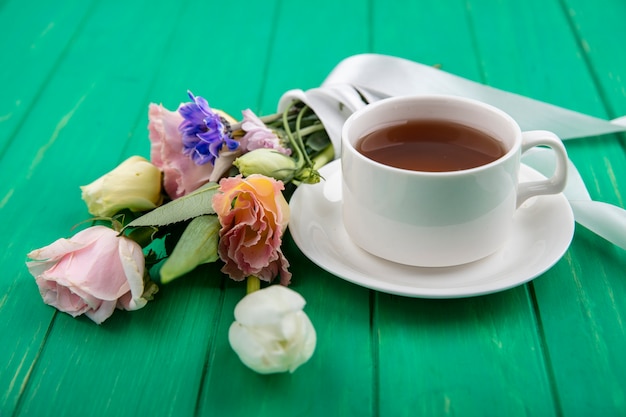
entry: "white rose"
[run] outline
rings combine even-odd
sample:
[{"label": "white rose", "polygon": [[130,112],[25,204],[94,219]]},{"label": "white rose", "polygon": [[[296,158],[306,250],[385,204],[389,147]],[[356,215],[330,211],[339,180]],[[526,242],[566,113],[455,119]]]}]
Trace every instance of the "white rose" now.
[{"label": "white rose", "polygon": [[236,305],[234,313],[236,321],[232,324],[229,330],[229,343],[244,364],[256,372],[265,374],[289,371],[293,372],[301,365],[308,361],[315,349],[316,341],[316,335],[315,330],[309,318],[302,310],[306,302],[300,294],[282,285],[273,285],[264,289],[253,292],[247,295]]}]

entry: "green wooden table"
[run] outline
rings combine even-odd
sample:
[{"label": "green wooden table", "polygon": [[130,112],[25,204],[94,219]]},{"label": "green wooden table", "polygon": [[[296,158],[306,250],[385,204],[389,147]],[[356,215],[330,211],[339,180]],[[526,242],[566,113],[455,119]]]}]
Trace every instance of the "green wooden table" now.
[{"label": "green wooden table", "polygon": [[[35,282],[25,267],[26,253],[72,233],[72,226],[89,217],[77,188],[102,175],[130,155],[148,156],[147,103],[160,102],[172,109],[186,99],[187,88],[207,98],[212,105],[236,115],[247,106],[263,115],[274,111],[284,90],[317,87],[340,60],[356,53],[375,52],[412,59],[482,83],[606,119],[626,115],[626,59],[624,54],[626,3],[620,0],[438,1],[280,1],[246,2],[95,0],[57,2],[0,0],[0,226],[3,244],[0,263],[0,416],[252,416],[510,416],[626,416],[626,252],[577,225],[572,245],[555,267],[526,285],[494,294],[469,298],[436,300],[395,296],[363,288],[336,277],[310,262],[288,236],[283,247],[293,272],[293,288],[307,298],[306,310],[319,334],[314,357],[293,374],[259,375],[243,366],[228,344],[227,335],[235,304],[245,295],[245,286],[222,277],[217,264],[203,267],[166,287],[141,311],[116,313],[100,327],[84,317],[74,319],[42,303]],[[565,145],[594,199],[625,207],[626,173],[625,136],[618,134],[568,141]]]}]

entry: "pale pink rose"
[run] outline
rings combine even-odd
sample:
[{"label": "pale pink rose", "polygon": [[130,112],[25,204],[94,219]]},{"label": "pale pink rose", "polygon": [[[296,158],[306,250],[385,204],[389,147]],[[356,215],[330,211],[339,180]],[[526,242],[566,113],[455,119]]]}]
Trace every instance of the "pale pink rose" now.
[{"label": "pale pink rose", "polygon": [[246,132],[241,141],[243,147],[248,151],[252,151],[258,149],[272,149],[288,156],[291,155],[291,149],[283,147],[280,139],[273,130],[269,129],[257,115],[249,109],[247,109],[242,111],[243,118],[242,129]]},{"label": "pale pink rose", "polygon": [[151,143],[150,159],[153,164],[163,172],[164,178],[164,189],[171,199],[176,199],[193,191],[210,181],[218,181],[231,166],[233,162],[240,153],[239,151],[222,151],[215,162],[215,166],[210,164],[198,165],[188,156],[183,154],[182,134],[179,130],[179,125],[185,119],[177,112],[169,111],[161,105],[150,103],[149,108],[149,136]]},{"label": "pale pink rose", "polygon": [[288,269],[289,263],[281,251],[282,236],[289,220],[289,206],[282,193],[283,183],[272,178],[257,174],[244,178],[240,175],[222,179],[219,184],[221,189],[213,198],[213,207],[220,221],[221,226],[218,253],[225,264],[222,270],[235,280],[242,280],[249,276],[255,276],[270,283],[279,274],[281,284],[288,285],[292,276]]},{"label": "pale pink rose", "polygon": [[127,238],[118,236],[118,232],[103,226],[94,226],[81,231],[69,239],[60,239],[45,247],[32,251],[27,256],[33,261],[27,262],[28,269],[35,278],[44,302],[75,317],[84,314],[98,325],[110,317],[115,309],[136,310],[142,308],[157,290],[156,284],[149,282],[144,286],[144,274],[145,262],[141,247],[135,242]]}]

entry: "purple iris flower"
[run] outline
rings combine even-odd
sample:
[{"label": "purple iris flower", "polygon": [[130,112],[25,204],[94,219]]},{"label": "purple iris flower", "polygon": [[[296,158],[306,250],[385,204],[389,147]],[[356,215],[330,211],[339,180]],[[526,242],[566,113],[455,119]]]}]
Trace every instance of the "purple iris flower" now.
[{"label": "purple iris flower", "polygon": [[231,134],[230,125],[227,120],[211,109],[207,101],[203,98],[199,96],[195,96],[189,91],[187,92],[193,102],[185,104],[179,107],[178,111],[184,119],[179,126],[179,130],[182,134],[183,148],[183,153],[191,157],[194,162],[199,165],[210,163],[214,165],[215,161],[224,145],[231,151],[238,148],[239,142],[233,139]]}]

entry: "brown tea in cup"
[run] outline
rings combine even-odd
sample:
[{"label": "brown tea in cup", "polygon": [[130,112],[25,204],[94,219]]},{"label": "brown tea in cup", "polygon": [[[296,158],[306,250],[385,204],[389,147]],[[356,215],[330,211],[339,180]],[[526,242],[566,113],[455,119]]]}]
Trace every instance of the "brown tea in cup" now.
[{"label": "brown tea in cup", "polygon": [[480,130],[461,124],[444,120],[407,120],[409,121],[384,126],[365,135],[359,139],[356,145],[356,150],[368,158],[385,165],[414,171],[435,172],[441,172],[465,170],[488,164],[504,156],[507,151],[501,141]]}]

